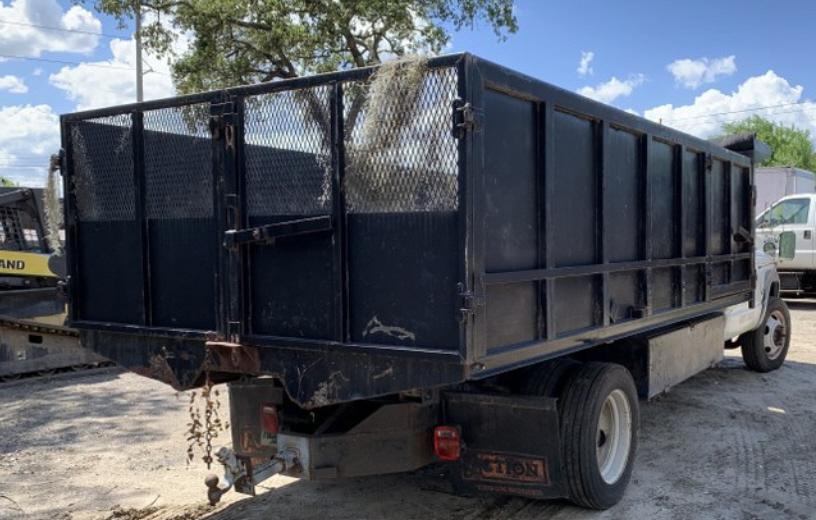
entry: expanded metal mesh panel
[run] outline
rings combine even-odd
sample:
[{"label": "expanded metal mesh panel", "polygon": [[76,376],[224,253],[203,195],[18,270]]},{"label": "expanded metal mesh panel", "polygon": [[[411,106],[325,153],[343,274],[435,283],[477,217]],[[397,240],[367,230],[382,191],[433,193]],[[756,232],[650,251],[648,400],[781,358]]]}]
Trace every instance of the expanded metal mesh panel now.
[{"label": "expanded metal mesh panel", "polygon": [[303,215],[328,213],[331,207],[331,117],[329,101],[330,89],[327,85],[314,88],[278,92],[253,96],[246,100],[245,140],[247,209],[250,216]]},{"label": "expanded metal mesh panel", "polygon": [[26,250],[32,247],[38,246],[37,235],[35,230],[29,229],[25,229],[22,224],[19,212],[16,208],[0,207],[0,250]]},{"label": "expanded metal mesh panel", "polygon": [[131,220],[135,218],[135,190],[133,170],[133,157],[131,119],[129,114],[118,115],[71,123],[71,140],[73,167],[72,188],[76,201],[78,217],[80,221],[116,221]]},{"label": "expanded metal mesh panel", "polygon": [[[402,94],[400,99],[390,99],[384,107],[381,100],[374,106],[369,99],[371,86],[368,82],[353,82],[345,85],[344,118],[346,131],[345,148],[346,164],[344,186],[348,212],[356,213],[452,211],[458,208],[458,143],[451,133],[452,104],[457,95],[457,75],[455,69],[445,68],[426,71],[418,88],[397,88]],[[369,117],[376,117],[377,121],[368,121]]]},{"label": "expanded metal mesh panel", "polygon": [[153,219],[175,219],[211,217],[213,213],[212,143],[209,131],[209,103],[196,104],[148,111],[144,113],[144,152],[146,217]]}]

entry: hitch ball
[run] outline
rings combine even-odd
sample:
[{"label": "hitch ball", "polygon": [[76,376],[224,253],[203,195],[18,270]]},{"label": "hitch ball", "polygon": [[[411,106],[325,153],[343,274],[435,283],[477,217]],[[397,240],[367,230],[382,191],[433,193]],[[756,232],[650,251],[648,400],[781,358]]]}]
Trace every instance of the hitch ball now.
[{"label": "hitch ball", "polygon": [[214,474],[208,474],[205,478],[205,484],[207,488],[207,494],[208,500],[211,506],[215,506],[220,500],[227,490],[223,490],[219,488],[219,477]]}]

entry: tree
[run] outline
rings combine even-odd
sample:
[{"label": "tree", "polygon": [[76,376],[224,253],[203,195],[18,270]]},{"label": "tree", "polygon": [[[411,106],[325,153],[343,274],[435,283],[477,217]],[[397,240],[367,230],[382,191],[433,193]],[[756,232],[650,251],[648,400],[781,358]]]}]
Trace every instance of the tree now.
[{"label": "tree", "polygon": [[807,130],[772,122],[759,116],[755,116],[738,122],[727,123],[722,126],[726,134],[751,133],[756,133],[758,139],[768,144],[773,149],[770,157],[762,162],[761,166],[786,166],[800,168],[816,172],[816,154],[810,132]]},{"label": "tree", "polygon": [[[142,32],[145,48],[159,55],[170,53],[178,34],[190,35],[193,39],[187,49],[174,59],[173,70],[174,80],[180,93],[207,90],[348,68],[378,64],[388,57],[420,52],[439,53],[450,40],[449,31],[487,22],[500,40],[517,30],[512,0],[141,0],[145,21]],[[93,0],[97,9],[115,17],[123,24],[134,15],[134,0]]]}]

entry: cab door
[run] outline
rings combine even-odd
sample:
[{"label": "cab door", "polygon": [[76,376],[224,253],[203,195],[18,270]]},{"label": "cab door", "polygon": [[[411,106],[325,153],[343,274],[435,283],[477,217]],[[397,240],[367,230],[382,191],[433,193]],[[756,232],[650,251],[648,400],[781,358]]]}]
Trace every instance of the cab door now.
[{"label": "cab door", "polygon": [[778,258],[778,264],[781,269],[791,270],[816,268],[816,238],[813,233],[816,226],[816,213],[813,207],[814,203],[812,197],[791,197],[780,200],[757,218],[756,233],[759,246],[767,252],[776,253],[781,233],[790,231],[795,237],[795,255],[792,259]]}]

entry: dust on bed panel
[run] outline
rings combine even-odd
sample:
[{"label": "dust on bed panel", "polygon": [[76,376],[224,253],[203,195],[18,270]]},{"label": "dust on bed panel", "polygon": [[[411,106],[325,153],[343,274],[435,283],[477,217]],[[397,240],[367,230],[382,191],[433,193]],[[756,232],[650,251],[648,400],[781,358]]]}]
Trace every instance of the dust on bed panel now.
[{"label": "dust on bed panel", "polygon": [[[537,160],[537,108],[535,103],[490,90],[485,92],[485,168],[484,172],[485,208],[484,224],[485,234],[485,268],[487,272],[505,272],[537,268],[539,261],[539,237],[541,223],[539,218]],[[539,282],[523,282],[490,287],[486,290],[487,346],[493,347],[530,341],[538,337],[538,312],[543,284]]]},{"label": "dust on bed panel", "polygon": [[[550,177],[554,183],[550,190],[553,222],[552,237],[552,256],[556,267],[591,265],[598,262],[598,243],[596,209],[599,192],[596,150],[598,135],[595,121],[557,110],[554,113],[554,134],[546,138],[554,140],[554,171]],[[599,325],[602,314],[601,292],[599,288],[600,277],[593,275],[556,279],[554,286],[555,309],[554,326],[556,335],[563,336]]]},{"label": "dust on bed panel", "polygon": [[[605,154],[609,161],[604,166],[606,188],[604,195],[605,224],[607,235],[607,255],[609,263],[631,262],[643,259],[643,244],[641,239],[643,223],[643,209],[641,192],[643,181],[641,167],[642,148],[640,136],[622,129],[613,128],[609,129],[607,140],[604,145],[609,151]],[[618,323],[635,317],[635,309],[643,306],[641,271],[614,272],[609,275],[610,318],[613,323]]]},{"label": "dust on bed panel", "polygon": [[369,84],[355,81],[344,84],[345,166],[343,185],[347,216],[350,340],[361,343],[456,350],[459,346],[459,321],[457,284],[461,282],[458,141],[451,133],[451,106],[458,96],[457,75],[454,68],[427,70],[414,96],[384,105],[366,102],[371,94]]},{"label": "dust on bed panel", "polygon": [[671,145],[653,139],[650,146],[648,171],[652,213],[650,218],[652,243],[651,257],[655,259],[667,259],[679,256],[676,245],[676,226],[677,222],[675,198],[676,186],[674,179],[674,152]]},{"label": "dust on bed panel", "polygon": [[[723,160],[714,159],[712,164],[710,184],[711,192],[711,223],[710,250],[712,255],[721,255],[730,253],[731,242],[730,223],[731,202],[729,176],[729,168]],[[721,262],[711,265],[711,282],[714,286],[727,284],[731,283],[731,262]]]},{"label": "dust on bed panel", "polygon": [[209,102],[147,111],[143,115],[145,203],[149,257],[152,325],[167,327],[211,330],[215,328],[215,305],[218,237],[216,231],[213,208],[214,204],[212,158],[212,143],[209,130]]},{"label": "dust on bed panel", "polygon": [[705,254],[705,237],[703,232],[705,203],[703,192],[704,182],[704,172],[701,167],[700,153],[685,149],[682,154],[683,186],[684,227],[683,246],[683,251],[686,257],[701,256]]},{"label": "dust on bed panel", "polygon": [[[731,189],[733,194],[746,194],[741,200],[736,196],[733,202],[734,206],[734,231],[751,232],[751,207],[750,190],[745,188],[750,182],[750,169],[733,165],[731,178],[732,184]],[[750,280],[751,272],[751,263],[750,259],[735,261],[732,273],[733,281],[743,281]],[[751,252],[753,246],[750,241],[737,239],[736,232],[732,237],[732,248],[735,253],[746,253]]]},{"label": "dust on bed panel", "polygon": [[[245,98],[245,176],[248,225],[254,227],[329,214],[333,211],[331,137],[330,86],[323,86],[261,94]],[[334,333],[335,315],[341,311],[334,304],[335,289],[340,285],[333,275],[334,235],[330,232],[281,238],[273,244],[254,244],[249,246],[249,295],[251,333],[261,335],[302,338],[331,339]]]},{"label": "dust on bed panel", "polygon": [[458,234],[458,215],[454,212],[415,212],[406,214],[394,213],[350,214],[348,220],[349,241],[355,245],[349,252],[349,283],[351,339],[356,342],[391,345],[418,346],[455,350],[458,346],[458,296],[456,291],[459,269],[455,254]]},{"label": "dust on bed panel", "polygon": [[[678,241],[679,232],[677,183],[675,179],[675,154],[673,145],[652,139],[650,146],[648,171],[651,202],[651,258],[656,259],[669,259],[681,256]],[[680,300],[679,267],[652,269],[651,290],[653,296],[652,307],[654,312],[667,311],[679,305]]]},{"label": "dust on bed panel", "polygon": [[72,169],[70,189],[76,204],[78,227],[78,242],[76,250],[78,270],[77,286],[79,297],[78,319],[131,324],[143,323],[142,267],[140,259],[139,224],[136,220],[132,122],[130,113],[114,116],[74,122],[70,124],[70,134]]}]

